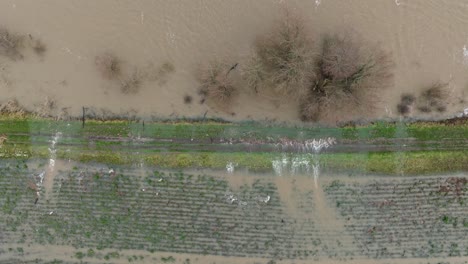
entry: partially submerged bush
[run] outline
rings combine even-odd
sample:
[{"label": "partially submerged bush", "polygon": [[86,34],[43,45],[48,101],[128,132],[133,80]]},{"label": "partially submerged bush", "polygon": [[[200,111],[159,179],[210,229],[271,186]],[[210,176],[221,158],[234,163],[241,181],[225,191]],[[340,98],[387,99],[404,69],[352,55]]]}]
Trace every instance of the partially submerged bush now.
[{"label": "partially submerged bush", "polygon": [[54,116],[54,113],[57,108],[57,104],[55,99],[51,97],[47,96],[44,100],[40,105],[38,105],[37,109],[34,114],[40,117],[50,117]]},{"label": "partially submerged bush", "polygon": [[[327,89],[326,93],[311,91],[309,95],[302,103],[299,108],[301,120],[306,121],[322,121],[328,123],[336,123],[340,121],[348,121],[352,118],[355,117],[361,113],[361,109],[359,107],[359,96],[348,92],[337,86],[332,86],[332,84],[327,84]],[[312,112],[316,110],[316,114]]]},{"label": "partially submerged bush", "polygon": [[401,115],[405,116],[409,114],[411,112],[414,102],[415,104],[416,98],[413,94],[407,93],[403,93],[401,96],[400,102],[397,106],[397,112]]},{"label": "partially submerged bush", "polygon": [[315,97],[313,94],[309,94],[308,96],[302,99],[299,106],[300,118],[303,121],[318,121],[320,117],[320,103],[319,98]]},{"label": "partially submerged bush", "polygon": [[121,87],[121,92],[125,94],[137,94],[140,89],[142,84],[145,77],[144,73],[140,72],[138,68],[135,68],[132,74],[125,79],[121,80],[121,84],[120,89]]},{"label": "partially submerged bush", "polygon": [[406,93],[402,94],[400,102],[397,106],[398,113],[405,116],[409,114],[412,110],[415,104],[416,109],[421,113],[443,112],[447,110],[446,109],[447,102],[449,98],[449,94],[447,90],[448,83],[435,82],[431,85],[423,90],[417,98],[412,94]]},{"label": "partially submerged bush", "polygon": [[168,62],[163,63],[157,69],[152,62],[142,67],[136,65],[131,72],[129,66],[122,61],[119,57],[112,53],[107,52],[95,57],[95,65],[98,71],[103,78],[117,83],[120,88],[120,91],[125,94],[134,94],[138,93],[141,87],[144,82],[158,82],[159,86],[165,84],[168,80],[168,76],[175,71],[174,65]]},{"label": "partially submerged bush", "polygon": [[228,64],[217,62],[213,62],[205,69],[199,74],[199,78],[201,85],[199,92],[200,95],[210,101],[223,107],[228,107],[237,94],[237,89],[234,85],[229,75],[229,71],[230,67]]},{"label": "partially submerged bush", "polygon": [[243,74],[249,87],[253,89],[257,92],[261,88],[270,89],[278,95],[296,98],[300,98],[306,95],[309,87],[314,75],[313,66],[313,44],[310,38],[310,33],[304,25],[303,21],[296,16],[286,14],[285,19],[278,21],[270,33],[258,38],[255,43],[255,53],[254,57],[243,70]]},{"label": "partially submerged bush", "polygon": [[173,64],[169,62],[166,62],[162,64],[159,70],[159,73],[162,74],[166,74],[171,73],[175,71],[175,68]]},{"label": "partially submerged bush", "polygon": [[0,106],[0,113],[3,115],[7,115],[9,116],[21,118],[26,116],[28,113],[24,108],[20,106],[16,99],[12,99],[1,105]]},{"label": "partially submerged bush", "polygon": [[416,97],[413,94],[405,93],[401,95],[401,103],[406,105],[410,105],[414,103],[416,101]]},{"label": "partially submerged bush", "polygon": [[165,85],[167,82],[169,78],[169,75],[173,73],[175,70],[175,68],[173,64],[169,62],[164,62],[159,68],[156,74],[157,81],[160,86]]},{"label": "partially submerged bush", "polygon": [[[383,51],[375,47],[363,47],[362,41],[355,40],[348,35],[335,35],[331,36],[326,36],[323,42],[322,51],[317,64],[317,69],[316,80],[311,89],[310,94],[300,108],[301,117],[306,121],[314,121],[321,120],[329,122],[341,121],[346,120],[355,116],[367,113],[375,107],[375,103],[379,100],[378,94],[380,90],[387,88],[391,85],[393,77],[392,70],[392,62],[389,55]],[[314,115],[310,114],[305,115],[304,112],[310,111],[310,109],[316,109],[321,112]],[[316,107],[306,107],[308,104],[320,104]],[[305,118],[309,116],[315,118]]]},{"label": "partially submerged bush", "polygon": [[417,103],[417,107],[420,112],[426,113],[430,113],[434,111],[441,112],[446,111],[446,107],[448,98],[449,98],[449,94],[447,90],[448,83],[437,82],[422,91]]},{"label": "partially submerged bush", "polygon": [[193,100],[192,96],[188,95],[185,95],[184,98],[184,103],[187,104],[191,104]]},{"label": "partially submerged bush", "polygon": [[111,80],[113,79],[117,79],[121,78],[122,72],[122,61],[115,54],[111,53],[108,52],[97,56],[95,58],[95,64],[97,68],[97,69],[103,78]]},{"label": "partially submerged bush", "polygon": [[86,108],[86,113],[85,115],[86,119],[91,119],[105,121],[127,120],[138,120],[138,112],[136,109],[130,108],[130,109],[126,111],[114,112],[109,109],[105,108],[95,107],[89,107],[91,108]]},{"label": "partially submerged bush", "polygon": [[406,115],[410,114],[411,110],[411,105],[406,104],[402,103],[399,103],[397,106],[397,110],[399,114],[406,116]]},{"label": "partially submerged bush", "polygon": [[34,39],[32,44],[32,48],[35,53],[39,56],[44,56],[44,55],[47,50],[47,48],[45,44],[39,39]]},{"label": "partially submerged bush", "polygon": [[169,79],[170,75],[175,72],[175,66],[170,62],[167,61],[156,67],[152,62],[145,66],[145,70],[147,73],[147,77],[146,79],[151,82],[156,82],[161,86],[166,84]]},{"label": "partially submerged bush", "polygon": [[23,59],[23,54],[22,56],[21,50],[24,46],[24,36],[12,33],[6,29],[4,28],[0,28],[0,55],[8,58],[12,60],[18,60]]},{"label": "partially submerged bush", "polygon": [[325,36],[323,43],[323,48],[319,64],[321,74],[324,78],[332,80],[344,80],[349,78],[359,71],[359,69],[364,63],[362,55],[361,46],[358,42],[354,40],[348,35],[341,36],[337,35],[333,36]]}]

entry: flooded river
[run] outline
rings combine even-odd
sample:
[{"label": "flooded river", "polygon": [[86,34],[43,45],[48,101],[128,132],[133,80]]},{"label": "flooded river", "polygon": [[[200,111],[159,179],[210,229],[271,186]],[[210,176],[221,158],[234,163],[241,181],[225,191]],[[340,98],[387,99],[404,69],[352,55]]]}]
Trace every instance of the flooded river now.
[{"label": "flooded river", "polygon": [[[116,113],[132,111],[145,116],[172,117],[209,115],[237,119],[256,119],[299,120],[296,107],[286,102],[276,106],[268,100],[249,95],[241,95],[229,113],[217,112],[205,104],[200,104],[197,92],[199,85],[195,76],[202,64],[220,57],[228,57],[241,64],[251,52],[255,37],[267,31],[285,8],[290,9],[304,17],[307,24],[313,29],[315,36],[350,29],[359,33],[366,40],[379,43],[385,50],[391,52],[396,65],[394,86],[383,94],[376,116],[396,116],[396,106],[403,92],[419,92],[423,87],[436,82],[449,83],[448,87],[453,98],[447,106],[449,113],[462,110],[468,106],[460,101],[468,97],[468,5],[467,0],[363,0],[355,1],[321,0],[289,1],[282,0],[194,1],[125,1],[103,0],[99,1],[23,0],[5,0],[0,2],[0,25],[12,32],[31,35],[45,44],[46,50],[41,57],[31,51],[24,51],[24,59],[15,61],[1,57],[0,88],[2,99],[16,98],[22,104],[34,109],[48,97],[56,100],[58,108],[69,107],[69,112],[76,115],[80,113],[82,106],[104,108]],[[95,57],[108,52],[118,55],[122,59],[124,72],[160,72],[160,65],[171,65],[171,70],[142,83],[138,93],[130,95],[121,93],[114,83],[104,80],[95,69]],[[192,104],[184,103],[184,96],[193,96]]]}]

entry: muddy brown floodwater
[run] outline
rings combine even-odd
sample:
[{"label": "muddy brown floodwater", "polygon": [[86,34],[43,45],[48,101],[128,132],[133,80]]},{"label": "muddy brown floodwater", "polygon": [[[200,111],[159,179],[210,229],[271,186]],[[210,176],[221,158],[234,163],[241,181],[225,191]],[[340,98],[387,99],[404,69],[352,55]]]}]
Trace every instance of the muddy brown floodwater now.
[{"label": "muddy brown floodwater", "polygon": [[[141,115],[162,117],[201,116],[208,111],[207,116],[219,116],[232,119],[276,119],[282,121],[299,121],[296,106],[286,103],[275,105],[266,99],[246,94],[239,97],[229,113],[215,111],[205,104],[199,104],[195,74],[201,64],[219,57],[231,57],[240,62],[251,53],[254,37],[265,32],[286,7],[302,14],[317,36],[350,28],[367,40],[380,43],[385,50],[391,51],[396,65],[394,86],[384,93],[375,117],[396,116],[396,106],[402,92],[416,92],[435,82],[446,82],[453,98],[447,106],[446,115],[463,109],[468,106],[460,100],[468,97],[467,87],[468,83],[468,2],[464,0],[364,0],[351,1],[325,0],[287,1],[283,0],[195,1],[151,1],[147,0],[125,1],[103,0],[99,1],[25,0],[5,0],[0,2],[0,25],[12,32],[33,36],[44,43],[46,49],[40,57],[32,51],[24,51],[24,59],[14,61],[1,57],[0,90],[3,100],[16,97],[21,104],[32,108],[37,107],[48,97],[56,100],[58,108],[69,107],[69,112],[78,116],[82,106],[104,108],[116,113],[134,111]],[[126,82],[128,88],[135,83],[140,87],[136,94],[123,94],[114,82],[103,79],[96,70],[95,57],[104,53],[116,54],[122,61],[122,71],[134,76],[155,74],[140,82]],[[190,105],[183,102],[186,95],[192,96],[193,101]]]}]

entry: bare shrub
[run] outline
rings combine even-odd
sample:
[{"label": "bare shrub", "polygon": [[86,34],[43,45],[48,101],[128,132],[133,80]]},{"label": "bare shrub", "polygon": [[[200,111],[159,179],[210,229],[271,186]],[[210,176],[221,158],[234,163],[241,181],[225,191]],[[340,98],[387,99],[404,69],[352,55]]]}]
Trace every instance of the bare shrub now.
[{"label": "bare shrub", "polygon": [[448,83],[437,82],[422,91],[418,99],[417,107],[420,112],[427,113],[434,112],[432,111],[442,112],[446,111],[446,107],[449,96],[449,92],[447,91]]},{"label": "bare shrub", "polygon": [[24,36],[12,33],[6,29],[4,28],[0,28],[0,55],[8,58],[12,60],[18,60],[23,59],[23,54],[22,56],[21,49],[23,48],[24,44]]},{"label": "bare shrub", "polygon": [[[320,74],[317,82],[314,88],[325,92],[328,86],[341,89],[344,91],[355,94],[362,92],[366,94],[389,87],[392,83],[393,77],[392,69],[393,65],[390,55],[377,47],[370,47],[358,48],[357,45],[364,46],[361,41],[357,41],[348,36],[343,37],[338,35],[326,37],[323,43],[322,52],[318,64]],[[337,53],[343,59],[331,59],[331,57],[338,57]],[[350,46],[350,48],[343,48],[346,46]]]},{"label": "bare shrub", "polygon": [[64,107],[62,108],[61,108],[59,113],[57,117],[57,120],[70,120],[71,118],[70,111],[70,107]]},{"label": "bare shrub", "polygon": [[11,99],[13,100],[10,100],[0,106],[0,112],[1,114],[15,117],[25,117],[28,113],[24,108],[20,106],[16,99]]},{"label": "bare shrub", "polygon": [[313,44],[310,38],[310,33],[306,28],[302,20],[297,16],[287,13],[283,19],[277,22],[269,34],[258,37],[255,43],[255,55],[243,70],[243,74],[250,88],[258,92],[259,88],[265,88],[272,91],[276,94],[290,98],[301,98],[307,94],[308,88],[314,75],[313,66]]},{"label": "bare shrub", "polygon": [[352,39],[349,35],[336,35],[334,36],[325,36],[323,43],[323,49],[320,64],[321,74],[328,79],[343,80],[352,77],[357,72],[363,63],[362,51],[360,50],[361,44]]},{"label": "bare shrub", "polygon": [[415,103],[416,99],[416,98],[413,94],[407,93],[403,93],[401,96],[400,102],[401,103],[397,104],[397,112],[401,115],[406,116],[410,114],[414,103]]},{"label": "bare shrub", "polygon": [[264,84],[266,78],[263,67],[262,63],[259,58],[258,56],[254,55],[246,65],[246,66],[241,68],[242,76],[243,78],[246,82],[247,87],[251,88],[250,89],[255,91],[255,93],[258,93],[259,88]]},{"label": "bare shrub", "polygon": [[122,120],[138,120],[138,112],[135,108],[131,108],[127,110],[118,112],[114,112],[107,108],[93,107],[91,107],[86,109],[86,113],[85,117],[88,119],[91,119],[103,121]]},{"label": "bare shrub", "polygon": [[411,106],[407,104],[401,103],[400,102],[397,106],[397,110],[399,114],[404,115],[408,115],[411,111]]},{"label": "bare shrub", "polygon": [[142,72],[137,68],[135,68],[132,74],[125,79],[121,80],[121,84],[120,89],[121,87],[121,92],[125,94],[134,94],[138,93],[145,77],[145,74]]},{"label": "bare shrub", "polygon": [[56,111],[57,105],[56,100],[51,97],[47,96],[42,103],[38,106],[36,112],[35,110],[35,115],[39,116],[40,117],[52,117],[54,114],[55,109]]},{"label": "bare shrub", "polygon": [[416,97],[412,94],[405,93],[401,95],[401,103],[406,105],[410,105],[412,104],[416,101]]},{"label": "bare shrub", "polygon": [[162,73],[167,74],[167,73],[171,73],[175,71],[175,68],[173,64],[169,62],[166,62],[162,64],[159,71]]},{"label": "bare shrub", "polygon": [[185,95],[184,98],[184,103],[187,104],[191,104],[193,100],[192,96],[188,95]]},{"label": "bare shrub", "polygon": [[32,47],[33,51],[39,56],[44,56],[45,52],[47,51],[47,47],[46,46],[40,39],[35,39],[32,45]]},{"label": "bare shrub", "polygon": [[164,85],[168,80],[170,75],[175,72],[175,66],[170,62],[167,62],[167,61],[156,67],[153,62],[148,63],[145,67],[145,71],[147,72],[147,77],[146,79],[151,82],[156,82],[160,85]]},{"label": "bare shrub", "polygon": [[199,92],[200,95],[210,101],[223,107],[228,107],[237,94],[237,89],[234,85],[228,74],[230,67],[228,64],[217,62],[212,62],[208,67],[201,71],[199,75],[199,79],[201,83],[201,86]]},{"label": "bare shrub", "polygon": [[111,80],[114,79],[120,79],[122,74],[122,61],[115,54],[107,52],[107,53],[102,54],[95,57],[95,64],[100,74],[103,78]]},{"label": "bare shrub", "polygon": [[156,74],[156,80],[157,80],[159,85],[161,86],[166,84],[169,78],[169,75],[173,73],[175,70],[175,68],[173,64],[169,62],[164,62],[159,68]]},{"label": "bare shrub", "polygon": [[440,112],[441,113],[446,111],[447,109],[448,108],[444,105],[441,105],[436,107],[436,111]]},{"label": "bare shrub", "polygon": [[311,94],[302,99],[299,106],[300,117],[302,121],[318,121],[320,117],[320,103],[318,99],[316,98]]},{"label": "bare shrub", "polygon": [[[390,55],[377,47],[368,47],[362,44],[363,42],[347,35],[342,36],[338,35],[326,36],[323,43],[321,54],[317,63],[317,76],[311,90],[313,97],[316,97],[315,102],[319,103],[319,110],[318,119],[329,122],[348,120],[354,116],[370,113],[375,107],[376,102],[379,100],[379,94],[382,90],[391,86],[393,78],[392,70],[393,64]],[[300,111],[301,116],[304,116],[301,109]]]},{"label": "bare shrub", "polygon": [[330,124],[335,124],[339,122],[351,120],[355,116],[359,115],[362,111],[358,102],[359,100],[357,96],[344,90],[338,86],[332,86],[332,84],[327,84],[327,89],[325,93],[316,93],[312,91],[310,95],[304,100],[300,106],[300,116],[302,121],[319,121]]}]

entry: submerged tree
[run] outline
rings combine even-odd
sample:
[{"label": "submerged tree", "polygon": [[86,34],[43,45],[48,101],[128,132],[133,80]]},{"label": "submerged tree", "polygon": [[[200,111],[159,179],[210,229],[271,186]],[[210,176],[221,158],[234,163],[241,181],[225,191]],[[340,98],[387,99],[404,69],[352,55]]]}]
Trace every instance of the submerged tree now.
[{"label": "submerged tree", "polygon": [[305,27],[304,22],[297,16],[287,13],[283,20],[277,21],[275,25],[269,33],[258,37],[255,43],[255,52],[253,57],[243,70],[243,74],[248,86],[258,92],[261,90],[268,90],[280,96],[290,98],[299,98],[307,94],[307,91],[314,76],[313,51],[313,44],[309,30]]},{"label": "submerged tree", "polygon": [[8,58],[12,60],[18,60],[23,59],[23,55],[22,55],[21,51],[24,47],[24,43],[25,37],[22,35],[16,34],[11,32],[5,28],[0,27],[0,55]]},{"label": "submerged tree", "polygon": [[238,89],[236,88],[230,75],[230,72],[233,67],[226,63],[218,61],[213,61],[203,69],[201,71],[198,76],[201,86],[199,90],[199,94],[205,99],[209,102],[215,104],[223,110],[225,110],[229,107],[233,99],[238,95]]},{"label": "submerged tree", "polygon": [[273,93],[274,98],[299,100],[299,110],[301,119],[305,121],[326,121],[330,122],[347,119],[367,113],[375,107],[375,103],[379,100],[379,92],[391,86],[393,78],[391,56],[376,46],[364,42],[355,34],[346,33],[324,36],[319,52],[314,52],[315,47],[312,38],[311,32],[300,17],[286,12],[284,18],[276,23],[270,32],[257,38],[254,48],[254,54],[242,71],[246,84],[257,93]]},{"label": "submerged tree", "polygon": [[[302,119],[306,121],[312,121],[323,120],[331,122],[350,118],[354,115],[362,114],[372,110],[379,99],[379,92],[391,86],[393,78],[392,69],[393,63],[389,54],[377,47],[366,45],[360,40],[356,36],[352,37],[349,33],[341,35],[329,35],[324,38],[320,55],[317,62],[317,69],[316,80],[309,91],[309,95],[303,99],[300,110]],[[315,109],[320,112],[314,114],[310,113],[311,109]],[[315,107],[310,107],[309,104],[320,104]]]}]

